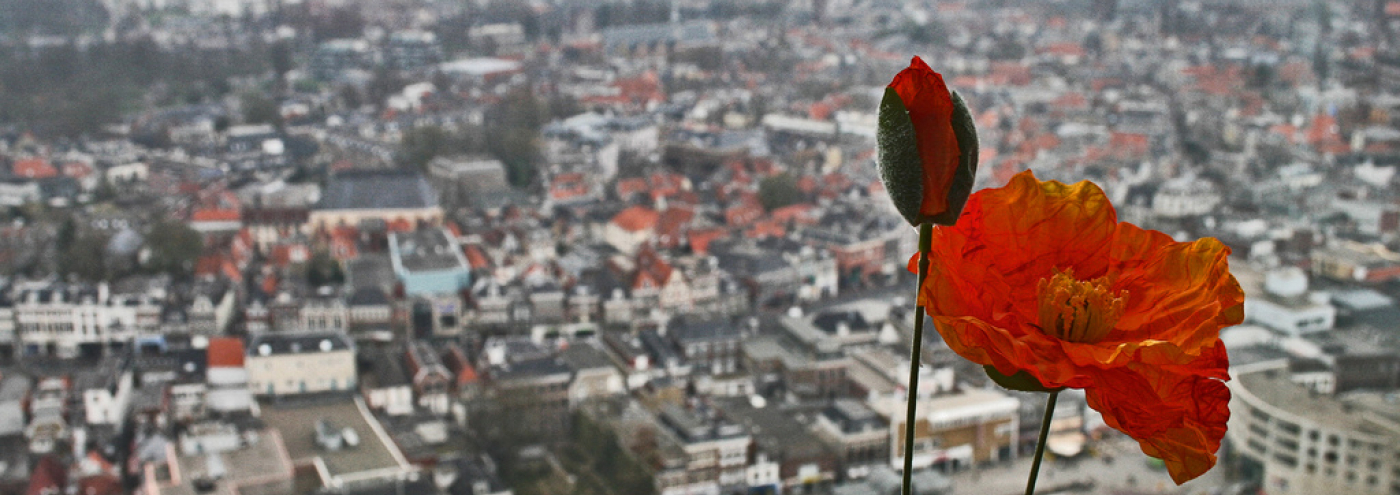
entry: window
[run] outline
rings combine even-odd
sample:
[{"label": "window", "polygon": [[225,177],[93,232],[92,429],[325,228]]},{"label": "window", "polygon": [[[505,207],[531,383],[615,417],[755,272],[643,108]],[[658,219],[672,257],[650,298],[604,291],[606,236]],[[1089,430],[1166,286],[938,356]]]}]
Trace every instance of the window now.
[{"label": "window", "polygon": [[1251,408],[1250,412],[1251,416],[1260,421],[1267,423],[1270,419],[1268,415],[1261,410],[1257,409]]}]

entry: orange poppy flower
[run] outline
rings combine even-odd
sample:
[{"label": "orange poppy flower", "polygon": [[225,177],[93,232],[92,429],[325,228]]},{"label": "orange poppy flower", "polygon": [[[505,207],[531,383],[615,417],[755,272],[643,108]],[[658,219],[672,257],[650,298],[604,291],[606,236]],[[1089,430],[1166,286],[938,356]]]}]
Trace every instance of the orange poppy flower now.
[{"label": "orange poppy flower", "polygon": [[919,294],[948,345],[960,355],[1007,377],[1028,375],[1047,388],[1085,388],[1088,404],[1102,414],[1107,424],[1137,439],[1144,453],[1163,460],[1178,485],[1211,469],[1229,418],[1228,361],[1218,331],[1243,321],[1243,292],[1227,267],[1228,248],[1211,237],[1187,243],[1118,220],[1114,209],[1100,188],[1086,181],[1071,185],[1039,181],[1028,171],[1017,174],[1006,187],[973,193],[960,220],[954,226],[934,228],[929,275]]},{"label": "orange poppy flower", "polygon": [[956,221],[971,190],[978,157],[977,135],[970,113],[960,96],[948,89],[941,75],[933,70],[919,57],[913,57],[909,66],[896,75],[887,88],[880,109],[880,121],[877,133],[881,154],[878,162],[886,188],[900,213],[913,225],[929,222],[937,224],[950,224]]}]

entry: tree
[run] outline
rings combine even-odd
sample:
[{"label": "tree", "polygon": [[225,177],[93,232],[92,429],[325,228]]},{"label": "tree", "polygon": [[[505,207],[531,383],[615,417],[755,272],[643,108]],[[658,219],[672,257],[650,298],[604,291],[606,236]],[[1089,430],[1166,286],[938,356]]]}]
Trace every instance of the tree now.
[{"label": "tree", "polygon": [[275,82],[280,90],[285,83],[286,74],[294,68],[291,47],[287,41],[279,41],[269,46],[268,51],[269,61],[277,77]]},{"label": "tree", "polygon": [[489,121],[496,125],[488,128],[486,134],[486,149],[505,165],[508,180],[513,187],[524,188],[533,184],[537,176],[537,164],[540,158],[537,139],[540,129],[547,117],[548,110],[530,90],[524,89],[510,92],[489,114]]},{"label": "tree", "polygon": [[802,200],[802,192],[798,189],[796,177],[790,173],[783,173],[765,178],[759,183],[759,199],[763,206],[768,211],[798,203]]},{"label": "tree", "polygon": [[309,285],[313,287],[318,287],[330,285],[339,285],[344,283],[345,277],[339,262],[330,256],[328,252],[322,250],[315,253],[306,266],[306,278]]},{"label": "tree", "polygon": [[426,170],[427,165],[433,158],[450,152],[449,148],[450,136],[442,127],[429,125],[413,128],[403,133],[400,143],[397,160],[401,166],[422,170]]},{"label": "tree", "polygon": [[154,272],[167,274],[177,279],[183,279],[192,276],[195,264],[202,253],[204,247],[202,235],[180,222],[167,220],[154,224],[146,237],[146,247],[149,253],[145,261],[146,268]]},{"label": "tree", "polygon": [[526,188],[533,184],[538,174],[536,164],[539,158],[539,150],[535,139],[538,131],[533,131],[519,127],[513,128],[498,129],[488,132],[488,148],[493,156],[503,163],[509,183],[515,188]]},{"label": "tree", "polygon": [[276,102],[260,94],[250,92],[242,95],[241,104],[244,122],[248,124],[266,124],[281,125],[281,114]]},{"label": "tree", "polygon": [[429,125],[417,127],[406,131],[401,140],[396,160],[400,166],[422,170],[426,170],[428,164],[434,157],[478,153],[484,152],[485,148],[481,141],[481,133],[479,129],[471,127],[452,132],[438,126]]},{"label": "tree", "polygon": [[108,240],[106,236],[93,233],[81,235],[74,240],[69,247],[61,252],[58,269],[61,274],[74,276],[88,282],[96,282],[108,279],[105,248]]}]

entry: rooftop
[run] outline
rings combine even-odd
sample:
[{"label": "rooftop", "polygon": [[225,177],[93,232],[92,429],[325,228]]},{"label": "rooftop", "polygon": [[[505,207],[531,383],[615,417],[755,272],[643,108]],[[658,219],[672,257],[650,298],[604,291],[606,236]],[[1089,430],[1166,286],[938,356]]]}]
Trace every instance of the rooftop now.
[{"label": "rooftop", "polygon": [[675,328],[671,330],[673,338],[683,345],[690,342],[709,342],[737,340],[741,338],[741,332],[738,326],[726,320],[714,319],[716,320],[694,321],[682,323]]},{"label": "rooftop", "polygon": [[420,173],[404,170],[352,170],[336,174],[331,177],[317,209],[326,210],[359,209],[417,209],[438,207],[438,197],[426,179]]},{"label": "rooftop", "polygon": [[160,491],[160,495],[193,495],[202,492],[194,487],[193,483],[196,478],[210,475],[210,470],[222,470],[224,474],[217,484],[244,487],[289,480],[293,477],[293,463],[289,457],[281,435],[275,429],[257,432],[258,441],[236,450],[214,454],[179,456],[176,460],[181,484]]},{"label": "rooftop", "polygon": [[410,272],[449,270],[466,270],[468,266],[456,243],[444,229],[431,228],[391,234],[391,238],[394,256],[404,269]]},{"label": "rooftop", "polygon": [[[351,397],[338,397],[262,404],[262,419],[270,426],[281,432],[288,452],[293,462],[300,463],[319,457],[323,460],[330,476],[341,477],[357,473],[406,468],[407,464],[393,445],[385,444],[370,423],[373,419]],[[324,418],[337,428],[352,428],[362,440],[360,446],[334,451],[324,450],[317,446],[315,440],[316,423]]]},{"label": "rooftop", "polygon": [[752,434],[756,443],[765,451],[778,455],[796,457],[809,457],[827,450],[826,444],[819,439],[810,428],[810,421],[818,411],[815,407],[770,406],[756,409],[747,399],[741,398],[719,400],[717,405],[727,417],[745,426]]},{"label": "rooftop", "polygon": [[601,350],[597,345],[587,342],[582,342],[570,346],[561,353],[561,358],[571,367],[576,370],[603,368],[613,368],[614,364],[605,351]]},{"label": "rooftop", "polygon": [[1235,393],[1246,393],[1286,414],[1285,419],[1290,416],[1296,419],[1343,430],[1371,434],[1391,435],[1400,440],[1400,430],[1394,429],[1394,419],[1389,428],[1375,420],[1373,416],[1364,413],[1355,406],[1368,404],[1363,400],[1349,402],[1311,392],[1302,385],[1292,382],[1286,369],[1268,369],[1237,375],[1229,385]]},{"label": "rooftop", "polygon": [[350,339],[343,333],[335,332],[306,332],[302,333],[279,333],[263,334],[255,336],[250,340],[247,351],[247,356],[266,356],[274,354],[281,354],[311,352],[327,352],[345,350],[353,350],[354,346]]}]

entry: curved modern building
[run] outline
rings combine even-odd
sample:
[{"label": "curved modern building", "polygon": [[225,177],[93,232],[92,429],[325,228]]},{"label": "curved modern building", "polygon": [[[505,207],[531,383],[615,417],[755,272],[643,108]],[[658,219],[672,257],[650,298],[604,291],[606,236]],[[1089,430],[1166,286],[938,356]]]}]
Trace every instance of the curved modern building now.
[{"label": "curved modern building", "polygon": [[1400,396],[1395,392],[1350,392],[1333,396],[1320,393],[1295,380],[1286,359],[1276,359],[1235,367],[1232,371],[1234,379],[1228,383],[1233,394],[1227,438],[1233,453],[1261,470],[1263,492],[1270,494],[1308,494],[1331,493],[1400,495]]}]

